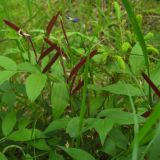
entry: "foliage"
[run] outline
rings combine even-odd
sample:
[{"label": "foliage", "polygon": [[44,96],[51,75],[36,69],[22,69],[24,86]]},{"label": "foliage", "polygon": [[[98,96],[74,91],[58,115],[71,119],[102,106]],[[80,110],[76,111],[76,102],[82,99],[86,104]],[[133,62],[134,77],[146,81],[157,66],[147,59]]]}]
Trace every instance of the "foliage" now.
[{"label": "foliage", "polygon": [[[42,2],[26,0],[24,1],[0,1],[0,11],[2,10],[0,21],[2,28],[0,28],[1,37],[0,42],[1,47],[0,68],[0,160],[42,160],[46,159],[51,160],[83,160],[107,159],[110,160],[141,160],[145,159],[150,160],[159,160],[159,149],[158,145],[160,129],[159,119],[160,115],[160,104],[157,97],[160,97],[159,84],[159,65],[159,38],[160,32],[148,23],[146,23],[146,14],[159,16],[159,10],[153,8],[152,13],[148,8],[148,13],[145,9],[149,4],[139,9],[140,5],[145,5],[144,1],[140,2],[125,0],[103,1],[48,1]],[[159,2],[151,2],[160,7]],[[147,26],[150,30],[146,30]]]}]

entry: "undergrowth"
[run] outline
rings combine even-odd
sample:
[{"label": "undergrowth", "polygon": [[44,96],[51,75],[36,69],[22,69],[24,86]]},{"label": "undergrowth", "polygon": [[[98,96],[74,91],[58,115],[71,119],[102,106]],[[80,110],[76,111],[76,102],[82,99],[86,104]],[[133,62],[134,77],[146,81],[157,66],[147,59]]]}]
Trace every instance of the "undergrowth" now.
[{"label": "undergrowth", "polygon": [[[160,103],[157,101],[160,96],[159,85],[160,85],[159,76],[159,49],[158,45],[159,31],[149,24],[146,24],[145,14],[159,16],[159,10],[140,10],[137,3],[141,6],[145,5],[145,0],[140,3],[127,0],[118,1],[84,1],[84,3],[77,1],[55,1],[53,2],[49,0],[44,3],[35,1],[25,0],[21,5],[16,1],[1,1],[0,8],[3,13],[0,19],[4,27],[0,29],[1,36],[0,43],[1,48],[0,63],[0,154],[0,160],[42,160],[46,159],[53,160],[67,160],[71,159],[80,160],[159,160],[159,152],[160,128],[159,124],[160,110]],[[27,19],[23,17],[24,11],[27,11]],[[16,8],[20,8],[19,12],[11,12]],[[153,3],[160,6],[159,2],[151,2]],[[151,30],[143,30],[149,26]],[[50,14],[54,14],[52,18]]]}]

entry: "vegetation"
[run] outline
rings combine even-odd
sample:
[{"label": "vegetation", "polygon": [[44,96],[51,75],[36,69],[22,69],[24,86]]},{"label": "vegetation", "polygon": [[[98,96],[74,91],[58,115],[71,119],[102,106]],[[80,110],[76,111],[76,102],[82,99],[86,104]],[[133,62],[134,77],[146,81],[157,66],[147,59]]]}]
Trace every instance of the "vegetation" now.
[{"label": "vegetation", "polygon": [[158,100],[160,96],[160,74],[159,70],[160,64],[159,60],[160,20],[160,2],[153,0],[132,1],[126,0],[78,0],[74,1],[68,0],[55,1],[49,0],[45,1],[29,0],[12,0],[8,1],[0,0],[0,9],[1,13],[0,18],[0,49],[1,53],[0,58],[0,160],[71,160],[69,159],[79,160],[159,160],[160,123],[159,124],[160,110],[160,104]]}]

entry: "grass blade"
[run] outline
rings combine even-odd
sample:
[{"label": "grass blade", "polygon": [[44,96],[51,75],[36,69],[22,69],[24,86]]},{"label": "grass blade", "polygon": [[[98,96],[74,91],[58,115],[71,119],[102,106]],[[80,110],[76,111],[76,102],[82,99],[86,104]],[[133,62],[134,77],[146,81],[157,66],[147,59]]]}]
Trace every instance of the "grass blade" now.
[{"label": "grass blade", "polygon": [[[144,38],[143,34],[142,33],[138,23],[136,19],[136,17],[132,8],[128,0],[122,0],[122,2],[127,12],[129,18],[134,30],[135,34],[140,45],[142,49],[143,53],[146,66],[147,70],[147,73],[150,78],[149,64],[149,60],[147,48]],[[149,85],[149,100],[150,106],[152,106],[152,102],[151,89]]]}]

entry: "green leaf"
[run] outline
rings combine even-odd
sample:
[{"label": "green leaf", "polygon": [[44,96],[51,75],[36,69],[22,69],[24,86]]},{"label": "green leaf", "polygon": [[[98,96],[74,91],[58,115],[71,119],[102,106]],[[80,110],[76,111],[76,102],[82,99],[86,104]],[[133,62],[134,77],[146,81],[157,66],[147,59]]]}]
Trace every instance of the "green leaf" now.
[{"label": "green leaf", "polygon": [[45,139],[36,139],[38,140],[34,140],[28,143],[31,144],[34,148],[44,151],[49,151],[50,149],[50,148],[46,142]]},{"label": "green leaf", "polygon": [[54,151],[51,151],[50,153],[49,160],[64,160],[63,156],[62,156],[58,154]]},{"label": "green leaf", "polygon": [[3,83],[11,77],[17,72],[13,71],[0,71],[0,85]]},{"label": "green leaf", "polygon": [[[114,108],[116,109],[108,109],[104,110],[99,113],[98,117],[104,117],[104,116],[109,119],[113,121],[113,122],[117,124],[122,125],[134,124],[134,114],[132,113],[123,111],[119,108]],[[143,123],[142,122],[144,123],[146,119],[138,115],[137,116],[137,117],[139,121],[139,123]]]},{"label": "green leaf", "polygon": [[66,133],[68,133],[69,134],[71,138],[75,138],[79,136],[79,117],[75,117],[71,119],[68,124],[66,129]]},{"label": "green leaf", "polygon": [[55,130],[64,129],[66,128],[68,123],[70,119],[71,118],[61,118],[63,119],[59,119],[55,120],[49,124],[49,126],[45,129],[44,133],[47,133],[55,131]]},{"label": "green leaf", "polygon": [[116,146],[124,150],[126,150],[128,144],[128,140],[126,135],[123,134],[121,130],[117,127],[118,128],[113,128],[109,134],[109,137],[114,141]]},{"label": "green leaf", "polygon": [[95,158],[91,155],[85,151],[81,149],[73,148],[67,148],[60,146],[58,147],[61,148],[63,150],[70,156],[75,160],[95,160]]},{"label": "green leaf", "polygon": [[115,156],[116,154],[116,146],[114,141],[109,137],[107,137],[107,138],[104,145],[101,150],[101,151],[106,153],[112,156]]},{"label": "green leaf", "polygon": [[13,107],[16,100],[16,96],[15,93],[14,93],[10,91],[5,93],[2,95],[2,102],[8,105],[8,107]]},{"label": "green leaf", "polygon": [[131,67],[132,71],[136,74],[140,72],[143,68],[145,63],[144,61],[143,52],[141,46],[140,47],[139,43],[135,43],[137,44],[132,48],[131,54],[129,58],[129,60]]},{"label": "green leaf", "polygon": [[148,152],[148,157],[147,155],[148,160],[159,160],[160,156],[160,147],[159,149],[160,136],[158,135],[155,139],[150,147],[149,151]]},{"label": "green leaf", "polygon": [[[114,84],[110,85],[109,85],[105,87],[97,87],[93,85],[89,85],[89,88],[97,91],[107,91],[114,94],[125,95],[130,96],[128,95],[133,96],[143,96],[143,95],[142,91],[138,88],[137,88],[130,84],[127,84],[123,82],[120,81]],[[128,94],[128,90],[130,91]],[[127,87],[124,87],[125,86]]]},{"label": "green leaf", "polygon": [[9,160],[7,158],[4,154],[0,152],[0,160]]},{"label": "green leaf", "polygon": [[113,126],[113,121],[109,119],[105,118],[106,119],[97,119],[94,124],[94,127],[95,129],[98,133],[99,134],[102,146],[103,146],[106,138],[106,135],[109,133]]},{"label": "green leaf", "polygon": [[27,95],[31,102],[35,101],[38,96],[39,96],[45,85],[47,77],[46,76],[46,75],[38,73],[34,73],[36,74],[31,74],[27,79],[25,85],[26,85],[26,89]]},{"label": "green leaf", "polygon": [[36,129],[35,130],[31,129],[21,129],[23,130],[19,130],[14,132],[7,137],[9,140],[18,141],[22,142],[25,141],[29,141],[35,139],[42,138],[46,138],[46,137],[40,130]]},{"label": "green leaf", "polygon": [[62,83],[55,83],[52,88],[51,102],[52,104],[53,111],[53,115],[55,119],[59,118],[63,113],[68,104],[69,98],[68,91],[65,83],[61,82]]},{"label": "green leaf", "polygon": [[11,71],[16,71],[17,69],[17,65],[13,60],[9,58],[4,56],[0,56],[0,66],[5,69]]},{"label": "green leaf", "polygon": [[5,136],[9,135],[13,129],[16,123],[16,113],[13,111],[9,112],[8,112],[4,119],[2,121],[2,131]]},{"label": "green leaf", "polygon": [[19,64],[18,65],[18,70],[20,71],[33,73],[37,72],[41,72],[40,71],[37,66],[34,65],[30,63],[26,62]]}]

